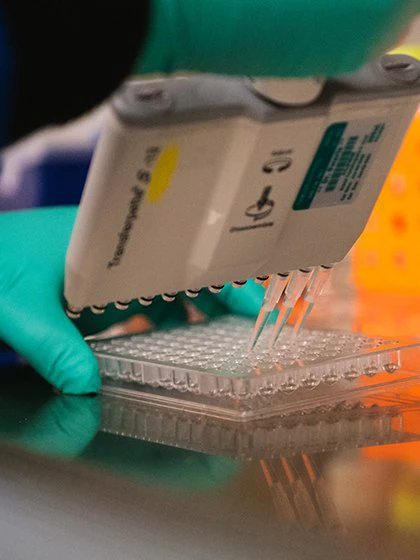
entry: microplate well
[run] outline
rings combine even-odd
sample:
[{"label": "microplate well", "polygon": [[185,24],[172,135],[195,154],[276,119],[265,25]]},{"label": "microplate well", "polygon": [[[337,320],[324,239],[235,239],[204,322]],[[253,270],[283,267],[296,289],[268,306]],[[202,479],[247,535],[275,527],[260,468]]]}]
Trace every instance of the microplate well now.
[{"label": "microplate well", "polygon": [[268,329],[255,352],[248,354],[245,347],[253,324],[250,320],[234,317],[225,317],[212,322],[164,331],[89,341],[98,359],[101,374],[105,378],[103,392],[118,394],[146,402],[152,402],[166,407],[185,410],[212,416],[243,420],[309,409],[321,405],[359,397],[367,394],[418,381],[420,377],[413,366],[417,361],[418,343],[414,341],[401,342],[336,331],[305,330],[294,340],[288,328],[281,336],[274,350],[269,350],[267,342],[270,333]]}]

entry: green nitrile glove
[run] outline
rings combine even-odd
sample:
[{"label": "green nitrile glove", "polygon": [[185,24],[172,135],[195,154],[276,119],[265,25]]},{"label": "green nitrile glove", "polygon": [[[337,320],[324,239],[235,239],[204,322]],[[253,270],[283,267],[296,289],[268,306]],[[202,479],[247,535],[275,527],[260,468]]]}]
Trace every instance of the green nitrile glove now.
[{"label": "green nitrile glove", "polygon": [[151,0],[151,19],[148,38],[138,62],[136,70],[142,73],[170,72],[186,70],[245,75],[290,77],[313,76],[329,77],[354,71],[370,59],[378,56],[398,43],[413,19],[420,11],[420,0],[210,0],[206,1],[190,0]]},{"label": "green nitrile glove", "polygon": [[76,328],[64,313],[62,303],[64,264],[65,255],[75,215],[75,209],[62,208],[54,209],[6,213],[0,214],[0,338],[9,344],[29,361],[34,368],[56,387],[65,392],[73,394],[95,392],[99,389],[100,383],[95,359]]},{"label": "green nitrile glove", "polygon": [[[62,207],[0,214],[0,338],[25,357],[34,368],[58,389],[67,394],[83,394],[99,391],[100,380],[96,361],[79,330],[85,335],[101,331],[114,322],[123,320],[136,313],[146,315],[158,328],[171,328],[187,321],[187,315],[182,298],[171,304],[157,298],[150,307],[143,307],[136,303],[131,304],[128,310],[124,312],[109,308],[102,316],[95,316],[88,311],[84,312],[76,327],[66,316],[62,296],[63,292],[65,257],[77,209],[73,207]],[[232,310],[239,313],[243,307],[246,314],[256,312],[261,302],[251,286],[238,291],[228,287],[218,296],[211,298],[209,293],[200,298],[201,306],[210,318]]]}]

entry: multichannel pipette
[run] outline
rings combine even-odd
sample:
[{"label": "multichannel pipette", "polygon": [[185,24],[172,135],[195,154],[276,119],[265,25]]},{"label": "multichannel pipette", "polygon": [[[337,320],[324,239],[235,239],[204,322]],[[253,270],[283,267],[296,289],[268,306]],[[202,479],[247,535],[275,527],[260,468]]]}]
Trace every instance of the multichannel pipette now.
[{"label": "multichannel pipette", "polygon": [[[271,344],[279,337],[298,299],[303,293],[303,308],[294,328],[298,334],[325,282],[327,268],[320,265],[341,261],[351,249],[367,222],[420,101],[420,62],[403,55],[386,55],[355,74],[326,82],[320,95],[322,85],[302,80],[301,87],[310,97],[289,95],[290,83],[279,80],[276,87],[265,88],[249,79],[208,75],[192,75],[152,80],[130,80],[112,99],[93,158],[66,259],[65,292],[69,312],[76,318],[86,306],[97,312],[112,302],[124,309],[133,298],[145,305],[158,295],[171,302],[179,291],[192,298],[207,286],[213,293],[238,280],[271,276],[270,286],[249,344],[253,349],[279,297],[281,305]],[[277,271],[292,271],[288,278]]]}]

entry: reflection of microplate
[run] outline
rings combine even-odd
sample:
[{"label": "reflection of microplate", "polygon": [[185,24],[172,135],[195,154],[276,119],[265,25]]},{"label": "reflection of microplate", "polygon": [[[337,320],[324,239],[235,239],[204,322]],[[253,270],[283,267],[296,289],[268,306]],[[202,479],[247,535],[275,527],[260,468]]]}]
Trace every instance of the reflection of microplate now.
[{"label": "reflection of microplate", "polygon": [[297,339],[293,339],[289,330],[284,333],[273,351],[269,350],[263,339],[256,353],[248,354],[246,349],[251,323],[247,320],[229,317],[206,324],[185,327],[170,331],[122,337],[91,342],[92,347],[98,358],[102,376],[114,379],[198,394],[227,396],[244,399],[257,395],[268,395],[278,392],[291,393],[300,387],[310,389],[323,382],[333,384],[341,380],[352,381],[362,375],[372,376],[384,370],[394,374],[399,368],[399,346],[397,342],[368,338],[357,334],[328,331],[305,331]]},{"label": "reflection of microplate", "polygon": [[398,405],[381,406],[365,404],[359,402],[353,405],[343,404],[332,407],[323,407],[308,414],[299,414],[243,423],[217,419],[206,416],[171,410],[164,407],[146,406],[114,396],[108,395],[104,397],[102,431],[118,435],[211,454],[227,456],[244,460],[266,458],[278,456],[290,456],[301,453],[316,453],[376,446],[418,440],[418,435],[404,432],[404,413]]}]

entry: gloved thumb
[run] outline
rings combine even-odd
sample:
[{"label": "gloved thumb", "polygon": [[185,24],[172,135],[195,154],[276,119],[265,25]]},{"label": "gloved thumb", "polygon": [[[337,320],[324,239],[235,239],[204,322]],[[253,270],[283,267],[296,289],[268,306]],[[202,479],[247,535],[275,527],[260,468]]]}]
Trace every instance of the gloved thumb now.
[{"label": "gloved thumb", "polygon": [[97,363],[88,346],[74,324],[66,317],[62,301],[65,255],[75,216],[76,208],[58,208],[33,211],[4,213],[0,218],[0,338],[27,359],[34,368],[58,389],[68,394],[84,394],[98,391],[100,384]]},{"label": "gloved thumb", "polygon": [[9,301],[3,301],[0,316],[0,337],[30,362],[30,364],[48,381],[55,387],[66,394],[84,394],[97,392],[100,387],[100,379],[96,359],[76,327],[68,320],[58,301],[54,308],[39,310],[29,311],[27,305],[20,307],[16,305],[8,306]]}]

